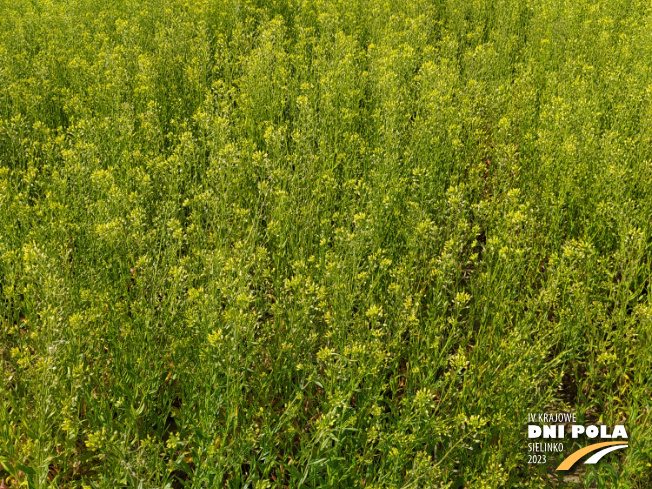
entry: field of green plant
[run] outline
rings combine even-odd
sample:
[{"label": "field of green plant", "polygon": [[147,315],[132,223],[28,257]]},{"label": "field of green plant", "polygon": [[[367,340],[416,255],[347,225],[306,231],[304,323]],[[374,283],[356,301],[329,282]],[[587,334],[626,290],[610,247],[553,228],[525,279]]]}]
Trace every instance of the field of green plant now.
[{"label": "field of green plant", "polygon": [[[652,264],[652,4],[636,0],[408,0],[404,2],[360,0],[0,0],[0,488],[441,488],[650,487],[652,483],[652,299],[648,293]],[[527,412],[574,412],[584,422],[627,426],[630,446],[564,480],[553,471],[563,454],[544,465],[527,464]]]}]

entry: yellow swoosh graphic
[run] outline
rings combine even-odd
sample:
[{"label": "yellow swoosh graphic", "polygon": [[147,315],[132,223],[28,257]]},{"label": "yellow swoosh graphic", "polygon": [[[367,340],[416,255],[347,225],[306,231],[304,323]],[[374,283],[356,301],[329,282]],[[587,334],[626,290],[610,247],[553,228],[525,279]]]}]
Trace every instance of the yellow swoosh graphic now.
[{"label": "yellow swoosh graphic", "polygon": [[595,451],[605,447],[616,445],[628,445],[620,440],[619,442],[606,442],[590,445],[579,450],[575,452],[570,455],[558,466],[556,470],[569,470],[579,459],[588,454]]},{"label": "yellow swoosh graphic", "polygon": [[586,464],[595,464],[599,462],[603,457],[612,452],[623,448],[627,448],[628,444],[621,444],[619,445],[613,446],[606,448],[600,450],[592,455],[589,459],[584,462]]}]

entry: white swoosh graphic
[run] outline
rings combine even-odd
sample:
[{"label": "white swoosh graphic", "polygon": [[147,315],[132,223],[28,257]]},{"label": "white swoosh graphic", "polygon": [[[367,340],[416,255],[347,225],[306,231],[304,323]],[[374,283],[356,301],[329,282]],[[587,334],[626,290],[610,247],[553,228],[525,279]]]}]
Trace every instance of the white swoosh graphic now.
[{"label": "white swoosh graphic", "polygon": [[592,456],[587,460],[586,459],[585,464],[596,464],[599,460],[612,451],[627,447],[629,445],[618,445],[614,446],[608,447],[599,451]]}]

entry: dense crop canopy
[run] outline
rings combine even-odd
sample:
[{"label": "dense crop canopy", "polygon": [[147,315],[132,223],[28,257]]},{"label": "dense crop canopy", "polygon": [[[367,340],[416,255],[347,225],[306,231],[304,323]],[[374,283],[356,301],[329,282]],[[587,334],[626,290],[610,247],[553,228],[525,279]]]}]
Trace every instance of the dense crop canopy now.
[{"label": "dense crop canopy", "polygon": [[652,308],[649,294],[652,235],[652,12],[642,0],[562,1],[183,0],[0,0],[0,477],[0,487],[52,487],[453,488],[555,487],[544,466],[527,464],[526,415],[532,412],[573,412],[591,424],[627,425],[631,447],[579,476],[602,487],[650,487]]}]

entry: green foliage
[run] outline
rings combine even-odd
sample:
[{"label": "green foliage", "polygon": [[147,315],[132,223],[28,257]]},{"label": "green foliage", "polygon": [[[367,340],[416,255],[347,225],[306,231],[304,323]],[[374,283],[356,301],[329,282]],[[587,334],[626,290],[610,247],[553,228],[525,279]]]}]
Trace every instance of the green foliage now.
[{"label": "green foliage", "polygon": [[628,426],[631,447],[579,477],[585,487],[644,488],[652,478],[649,370],[652,366],[652,304],[649,294],[652,235],[652,10],[640,0],[592,2],[289,0],[260,1],[0,0],[0,463],[1,487],[138,487],[363,488],[561,487],[541,466],[527,465],[525,429],[527,412],[572,411],[589,421]]}]

